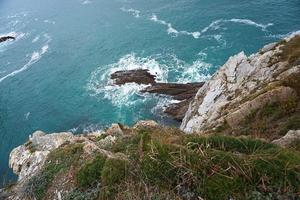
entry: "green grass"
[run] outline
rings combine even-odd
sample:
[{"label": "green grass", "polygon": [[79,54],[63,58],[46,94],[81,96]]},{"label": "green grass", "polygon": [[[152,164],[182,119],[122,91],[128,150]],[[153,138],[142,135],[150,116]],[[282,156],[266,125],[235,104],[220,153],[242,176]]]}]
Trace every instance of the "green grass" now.
[{"label": "green grass", "polygon": [[[77,186],[68,195],[65,199],[126,199],[130,198],[141,199],[145,198],[152,199],[185,199],[188,195],[191,200],[200,197],[208,200],[247,199],[273,199],[278,196],[287,199],[291,196],[296,198],[300,187],[300,154],[296,151],[299,146],[299,142],[290,150],[256,139],[248,137],[235,137],[220,135],[201,136],[197,135],[183,135],[171,129],[161,129],[141,130],[129,137],[124,137],[111,147],[112,151],[125,154],[128,160],[120,156],[106,157],[99,154],[93,154],[94,158],[79,167],[76,174]],[[42,199],[54,175],[77,163],[79,149],[68,146],[56,151],[49,158],[52,164],[48,163],[43,171],[41,178],[35,179],[35,194],[43,194],[36,199]]]},{"label": "green grass", "polygon": [[272,148],[277,148],[277,146],[263,141],[258,139],[252,139],[248,137],[238,137],[219,135],[212,135],[208,137],[203,137],[195,136],[191,135],[193,136],[187,136],[185,140],[184,141],[187,146],[192,149],[202,148],[207,149],[212,149],[226,151],[243,153],[250,154],[254,153],[261,150],[266,150]]},{"label": "green grass", "polygon": [[296,114],[292,116],[289,118],[288,119],[283,125],[284,126],[282,126],[280,131],[281,135],[285,135],[289,130],[299,130],[300,128],[300,113],[296,113]]},{"label": "green grass", "polygon": [[106,156],[100,155],[100,154],[96,156],[96,158],[89,162],[88,162],[83,166],[80,169],[76,175],[76,179],[79,186],[82,187],[87,187],[91,186],[98,181],[100,181],[102,169],[103,169],[106,160]]}]

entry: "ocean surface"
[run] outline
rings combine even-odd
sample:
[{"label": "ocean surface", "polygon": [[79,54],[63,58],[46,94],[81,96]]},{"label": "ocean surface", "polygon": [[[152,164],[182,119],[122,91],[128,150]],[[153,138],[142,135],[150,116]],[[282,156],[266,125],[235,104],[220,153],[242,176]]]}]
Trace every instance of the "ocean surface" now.
[{"label": "ocean surface", "polygon": [[161,112],[163,107],[172,100],[136,92],[144,86],[130,84],[120,87],[112,86],[108,78],[109,74],[117,70],[143,68],[148,69],[157,75],[157,82],[187,82],[206,81],[230,56],[244,50],[249,56],[265,44],[276,41],[288,34],[300,29],[300,0],[294,0],[160,0],[55,0],[0,0],[0,35],[16,35],[17,40],[0,43],[0,184],[16,178],[8,167],[8,157],[11,150],[26,141],[31,133],[38,129],[48,133],[66,131],[77,133],[94,131],[105,128],[116,121],[130,126],[139,119],[153,119],[165,124],[177,126],[178,124],[164,116]]}]

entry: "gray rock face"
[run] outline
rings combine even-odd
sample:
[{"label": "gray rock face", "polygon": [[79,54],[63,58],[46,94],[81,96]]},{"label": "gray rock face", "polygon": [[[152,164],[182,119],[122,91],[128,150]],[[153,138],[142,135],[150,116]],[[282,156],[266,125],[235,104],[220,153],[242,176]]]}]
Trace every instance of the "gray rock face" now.
[{"label": "gray rock face", "polygon": [[[0,193],[0,199],[4,198],[12,200],[18,200],[29,199],[24,197],[24,189],[30,178],[38,174],[44,166],[48,156],[52,151],[66,144],[83,144],[83,153],[87,158],[95,154],[95,152],[102,154],[109,158],[126,159],[128,158],[122,153],[115,153],[105,150],[105,147],[110,146],[115,143],[118,137],[123,137],[122,125],[118,124],[114,124],[106,131],[100,131],[92,133],[79,135],[73,135],[72,133],[66,132],[47,134],[41,131],[37,131],[33,133],[32,137],[30,137],[28,142],[16,148],[10,153],[9,164],[15,174],[18,175],[18,182],[9,190],[3,189]],[[52,199],[60,199],[61,194],[60,187]],[[103,134],[106,136],[102,138]]]},{"label": "gray rock face", "polygon": [[57,148],[66,142],[70,142],[75,139],[72,133],[58,133],[48,134],[48,135],[41,131],[36,131],[26,144],[20,146],[14,149],[10,154],[9,160],[9,164],[10,168],[12,168],[14,173],[18,175],[20,181],[25,178],[29,178],[37,173],[46,160],[48,154],[53,150]]},{"label": "gray rock face", "polygon": [[299,140],[300,140],[300,130],[290,130],[285,136],[279,139],[273,141],[272,143],[279,145],[283,147],[287,147],[293,143],[294,141]]},{"label": "gray rock face", "polygon": [[[300,72],[300,65],[290,66],[286,60],[281,60],[280,53],[282,53],[282,47],[295,38],[300,36],[300,32],[287,38],[281,43],[267,45],[259,52],[248,57],[242,52],[234,56],[230,57],[228,61],[215,73],[213,77],[200,88],[192,102],[191,102],[181,125],[182,130],[189,133],[196,132],[202,132],[218,126],[227,120],[231,126],[237,125],[249,112],[262,107],[271,101],[281,101],[296,95],[296,91],[291,88],[281,87],[277,88],[276,84],[281,81],[286,79],[291,75],[296,74],[296,77]],[[270,91],[264,91],[265,87],[269,87]],[[258,94],[254,98],[253,94]]]}]

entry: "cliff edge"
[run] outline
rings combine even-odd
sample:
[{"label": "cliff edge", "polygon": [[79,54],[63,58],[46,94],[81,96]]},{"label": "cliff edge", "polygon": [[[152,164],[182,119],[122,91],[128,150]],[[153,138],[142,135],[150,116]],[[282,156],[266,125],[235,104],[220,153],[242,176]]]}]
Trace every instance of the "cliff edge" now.
[{"label": "cliff edge", "polygon": [[277,138],[284,134],[290,129],[299,129],[300,119],[299,99],[300,95],[300,32],[297,32],[277,43],[269,44],[262,48],[259,52],[248,57],[242,52],[230,58],[198,92],[190,105],[181,125],[181,129],[186,132],[200,132],[205,133],[220,132],[229,134],[250,135],[254,135],[272,140]]}]

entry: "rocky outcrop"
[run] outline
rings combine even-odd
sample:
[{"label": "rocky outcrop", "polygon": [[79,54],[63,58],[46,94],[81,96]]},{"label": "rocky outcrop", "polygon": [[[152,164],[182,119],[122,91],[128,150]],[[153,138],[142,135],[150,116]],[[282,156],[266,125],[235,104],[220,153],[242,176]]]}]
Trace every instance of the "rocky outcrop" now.
[{"label": "rocky outcrop", "polygon": [[171,96],[174,98],[172,99],[181,100],[186,100],[194,97],[197,92],[204,84],[205,83],[202,82],[198,83],[188,83],[184,84],[176,83],[156,83],[142,90],[142,92],[145,92],[159,94]]},{"label": "rocky outcrop", "polygon": [[158,83],[154,80],[156,76],[151,74],[147,69],[138,69],[136,70],[118,71],[111,74],[111,78],[116,85],[122,85],[128,83],[134,83],[141,84],[150,85],[140,92],[147,93],[151,93],[170,96],[174,99],[180,101],[177,103],[173,103],[167,106],[164,112],[174,119],[178,121],[182,120],[188,108],[189,103],[196,94],[200,87],[201,87],[205,84],[203,82],[195,83],[188,83],[184,84],[176,83]]},{"label": "rocky outcrop", "polygon": [[288,113],[287,106],[294,107],[290,113],[294,112],[299,113],[300,59],[300,33],[297,33],[277,43],[270,44],[261,49],[259,53],[254,54],[248,57],[242,52],[232,57],[215,73],[213,77],[200,88],[190,105],[181,125],[181,129],[187,132],[212,132],[216,129],[230,128],[234,132],[241,130],[241,126],[254,116],[256,112],[265,109],[268,105],[273,105],[274,109],[279,108],[285,109]]},{"label": "rocky outcrop", "polygon": [[205,83],[201,82],[199,83],[188,83],[184,84],[176,83],[156,83],[142,90],[142,92],[155,93],[155,94],[166,95],[170,96],[174,99],[180,101],[178,102],[169,104],[164,110],[165,113],[170,116],[174,119],[178,121],[182,121],[186,112],[188,109],[189,104],[198,91],[204,84]]},{"label": "rocky outcrop", "polygon": [[3,42],[7,41],[8,40],[15,40],[15,37],[11,36],[2,36],[4,37],[0,37],[0,43]]},{"label": "rocky outcrop", "polygon": [[122,85],[128,83],[146,84],[146,85],[155,83],[155,78],[156,76],[149,73],[149,71],[145,69],[138,69],[136,70],[118,71],[111,74],[111,78],[114,82],[114,84],[118,85]]},{"label": "rocky outcrop", "polygon": [[281,138],[278,139],[273,141],[272,143],[275,144],[279,145],[283,147],[288,147],[292,144],[297,141],[299,142],[300,140],[300,130],[290,130],[286,135]]},{"label": "rocky outcrop", "polygon": [[41,131],[35,131],[32,136],[27,143],[16,148],[10,153],[9,164],[10,168],[12,168],[14,173],[18,175],[19,181],[21,181],[25,178],[29,178],[37,173],[41,167],[44,163],[48,154],[53,150],[65,143],[74,141],[74,136],[70,133],[55,133],[48,135]]}]

